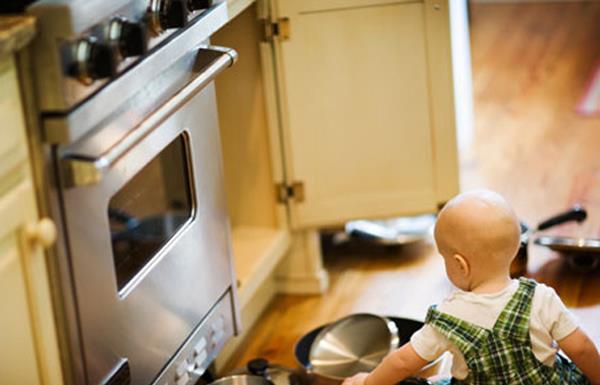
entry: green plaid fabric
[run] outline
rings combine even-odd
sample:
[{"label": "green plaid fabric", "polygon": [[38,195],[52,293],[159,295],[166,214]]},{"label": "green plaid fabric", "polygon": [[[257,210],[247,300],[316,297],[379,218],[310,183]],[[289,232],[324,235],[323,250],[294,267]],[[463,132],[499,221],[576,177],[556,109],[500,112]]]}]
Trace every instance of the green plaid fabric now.
[{"label": "green plaid fabric", "polygon": [[554,367],[549,367],[540,362],[533,353],[529,333],[529,322],[532,300],[536,285],[534,280],[521,278],[518,289],[501,313],[492,329],[486,329],[439,311],[433,305],[429,310],[426,322],[448,338],[463,354],[469,370],[469,376],[464,380],[452,379],[441,383],[475,385],[536,385],[589,384],[588,380],[572,362],[558,354]]}]

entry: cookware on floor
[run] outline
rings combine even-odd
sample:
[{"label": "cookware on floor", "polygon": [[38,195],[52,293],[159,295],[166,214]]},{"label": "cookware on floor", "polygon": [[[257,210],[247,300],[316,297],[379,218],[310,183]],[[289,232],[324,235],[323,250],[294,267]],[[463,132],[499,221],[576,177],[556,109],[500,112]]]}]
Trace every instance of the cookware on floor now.
[{"label": "cookware on floor", "polygon": [[[317,337],[328,325],[324,325],[309,332],[300,338],[297,342],[294,349],[295,357],[298,364],[305,372],[308,380],[311,385],[340,385],[346,376],[323,374],[314,371],[310,358],[311,349]],[[386,317],[394,324],[397,330],[398,339],[395,347],[398,347],[409,341],[412,334],[418,330],[423,326],[422,322],[408,319],[393,317]],[[421,377],[428,377],[437,374],[438,364],[440,364],[436,361],[428,366],[418,375]],[[343,338],[354,339],[358,335],[351,335]],[[350,376],[358,372],[358,371],[347,374]],[[411,379],[412,382],[418,379]],[[352,344],[352,342],[347,343]]]},{"label": "cookware on floor", "polygon": [[261,376],[246,374],[238,374],[224,377],[217,380],[211,383],[210,385],[274,385],[265,378]]},{"label": "cookware on floor", "polygon": [[403,217],[386,220],[359,220],[348,222],[345,226],[345,231],[348,236],[352,238],[363,240],[386,246],[393,246],[406,245],[421,242],[427,239],[430,235],[436,219],[436,215],[431,214],[417,216]]},{"label": "cookware on floor", "polygon": [[511,269],[511,275],[515,276],[522,275],[526,270],[526,266],[528,258],[528,245],[533,238],[536,244],[548,247],[554,250],[562,252],[568,257],[572,266],[577,266],[577,259],[571,258],[574,254],[586,254],[591,255],[593,260],[597,260],[594,255],[600,255],[600,247],[596,246],[593,239],[579,238],[537,236],[538,231],[539,232],[564,223],[571,222],[582,223],[587,217],[587,212],[581,205],[575,205],[568,210],[553,216],[540,223],[534,228],[529,227],[526,223],[521,222],[521,244],[513,265],[518,267]]},{"label": "cookware on floor", "polygon": [[251,375],[263,377],[272,385],[308,385],[306,379],[305,372],[270,363],[267,359],[261,358],[251,359],[247,364],[246,367],[234,370],[230,375]]},{"label": "cookware on floor", "polygon": [[313,371],[317,374],[343,378],[358,372],[367,372],[373,370],[383,358],[398,346],[398,331],[396,325],[387,318],[371,314],[353,314],[330,324],[317,335],[310,349],[309,358]]},{"label": "cookware on floor", "polygon": [[569,264],[576,270],[586,271],[595,269],[600,263],[600,239],[553,236],[541,236],[535,239],[535,244],[548,247],[554,251],[559,252],[567,256]]}]

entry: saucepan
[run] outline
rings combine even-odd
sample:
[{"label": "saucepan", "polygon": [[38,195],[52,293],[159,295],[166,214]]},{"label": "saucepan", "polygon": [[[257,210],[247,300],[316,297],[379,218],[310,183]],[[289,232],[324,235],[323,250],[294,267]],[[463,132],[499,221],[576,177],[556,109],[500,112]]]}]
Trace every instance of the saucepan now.
[{"label": "saucepan", "polygon": [[210,383],[210,385],[274,385],[268,380],[262,376],[247,374],[239,374],[235,375],[232,375],[221,378],[215,381]]},{"label": "saucepan", "polygon": [[263,358],[258,358],[250,360],[247,364],[245,368],[237,369],[233,371],[229,375],[211,383],[213,385],[308,385],[304,373],[280,365],[272,364],[267,360]]},{"label": "saucepan", "polygon": [[[377,322],[374,315],[357,314],[341,319],[336,322],[313,329],[298,340],[294,349],[296,360],[301,369],[305,371],[311,385],[340,385],[345,378],[362,371],[370,371],[380,362],[387,353],[409,341],[412,334],[423,326],[422,322],[408,319],[393,317],[379,317],[381,321]],[[429,384],[425,378],[436,374],[438,362],[429,365],[419,374],[420,378],[412,378],[402,384]],[[356,324],[351,318],[356,317]]]}]

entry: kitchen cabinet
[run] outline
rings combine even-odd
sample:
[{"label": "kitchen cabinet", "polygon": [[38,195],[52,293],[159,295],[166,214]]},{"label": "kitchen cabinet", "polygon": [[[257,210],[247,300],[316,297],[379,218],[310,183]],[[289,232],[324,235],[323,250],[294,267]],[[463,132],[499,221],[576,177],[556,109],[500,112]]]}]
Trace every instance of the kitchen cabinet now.
[{"label": "kitchen cabinet", "polygon": [[52,244],[56,235],[54,225],[49,219],[40,219],[37,210],[35,189],[33,180],[18,81],[14,57],[8,56],[0,59],[0,115],[2,119],[2,139],[0,146],[0,296],[6,310],[0,318],[0,331],[2,346],[0,353],[0,380],[1,384],[62,385],[60,363],[44,250]]},{"label": "kitchen cabinet", "polygon": [[327,275],[321,260],[318,230],[360,218],[379,218],[432,212],[458,192],[457,127],[468,130],[471,123],[468,36],[466,1],[348,0],[262,0],[245,9],[235,8],[237,15],[211,39],[210,43],[235,48],[239,53],[239,63],[218,78],[216,85],[222,139],[224,168],[243,323],[247,329],[277,292],[298,293],[319,293],[327,288]]},{"label": "kitchen cabinet", "polygon": [[280,66],[280,84],[284,87],[286,118],[283,128],[288,181],[301,181],[304,192],[304,201],[290,204],[291,221],[295,227],[334,225],[348,219],[432,212],[456,190],[456,161],[454,156],[443,159],[448,165],[444,170],[453,174],[441,182],[451,184],[440,190],[436,173],[436,130],[431,113],[437,107],[430,102],[430,85],[428,59],[426,28],[428,20],[425,2],[355,1],[307,1],[281,0],[274,3],[289,25],[290,38],[274,46]]}]

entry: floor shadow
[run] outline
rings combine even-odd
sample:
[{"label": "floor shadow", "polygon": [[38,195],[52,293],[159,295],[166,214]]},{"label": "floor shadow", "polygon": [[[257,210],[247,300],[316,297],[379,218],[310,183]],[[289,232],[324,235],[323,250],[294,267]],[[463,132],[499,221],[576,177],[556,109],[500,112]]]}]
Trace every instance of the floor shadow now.
[{"label": "floor shadow", "polygon": [[330,236],[323,236],[321,243],[325,266],[329,269],[346,269],[359,268],[366,271],[374,271],[387,270],[416,265],[423,261],[435,251],[434,246],[429,242],[425,241],[403,245],[384,245],[363,240],[349,239],[342,242],[337,242]]},{"label": "floor shadow", "polygon": [[598,294],[600,291],[600,268],[586,269],[573,264],[567,257],[559,256],[543,264],[537,271],[530,273],[531,277],[556,289],[568,306],[573,307],[586,307],[600,304],[600,298]]}]

